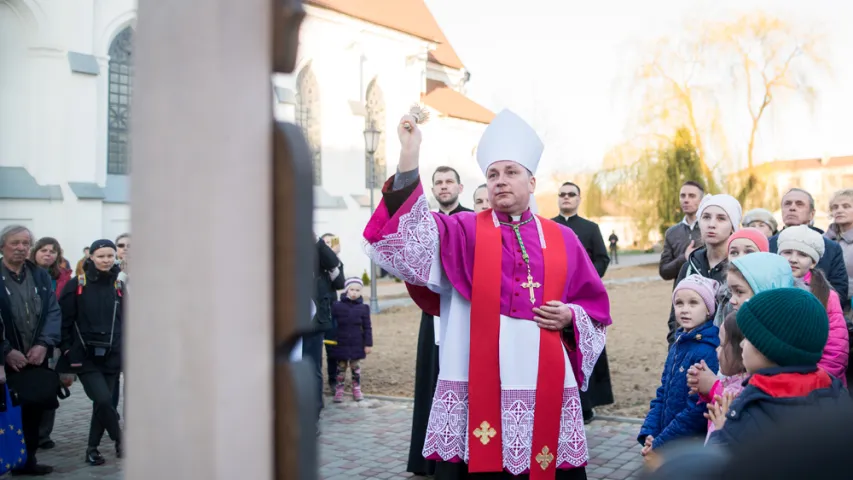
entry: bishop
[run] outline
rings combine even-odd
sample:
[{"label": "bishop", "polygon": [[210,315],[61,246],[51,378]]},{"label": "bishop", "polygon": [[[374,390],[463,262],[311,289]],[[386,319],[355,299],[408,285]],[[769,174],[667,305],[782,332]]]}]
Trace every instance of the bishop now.
[{"label": "bishop", "polygon": [[431,213],[419,179],[418,162],[422,134],[413,116],[403,116],[397,129],[402,151],[397,172],[384,184],[382,201],[364,230],[368,253],[379,266],[408,283],[411,296],[422,309],[440,317],[440,359],[439,378],[430,413],[423,455],[438,462],[434,476],[439,480],[466,478],[469,473],[488,473],[485,478],[584,479],[588,453],[579,396],[605,344],[606,326],[611,323],[608,297],[604,287],[577,236],[571,230],[534,214],[535,174],[544,146],[535,131],[517,115],[505,109],[487,127],[478,145],[477,160],[486,178],[490,209],[447,216]]}]

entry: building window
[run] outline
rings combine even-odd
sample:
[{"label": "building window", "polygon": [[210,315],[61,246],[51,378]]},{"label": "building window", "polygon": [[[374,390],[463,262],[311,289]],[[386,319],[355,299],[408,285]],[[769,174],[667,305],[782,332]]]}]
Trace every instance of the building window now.
[{"label": "building window", "polygon": [[[382,130],[386,127],[384,96],[375,79],[370,82],[367,88],[366,95],[366,109],[367,113],[366,122],[366,127],[371,120],[377,129]],[[370,180],[370,155],[366,155],[365,164],[365,169],[366,188],[369,188],[383,185],[386,179],[386,155],[385,140],[388,133],[383,131],[379,138],[379,144],[373,157],[375,162],[374,181],[372,186]]]},{"label": "building window", "polygon": [[309,63],[297,76],[297,89],[296,122],[301,127],[312,154],[313,174],[313,185],[321,185],[322,179],[321,130],[320,103],[319,92],[316,78]]},{"label": "building window", "polygon": [[107,160],[108,174],[118,174],[125,175],[130,173],[130,157],[131,153],[129,123],[132,89],[133,68],[132,64],[133,44],[133,30],[128,26],[117,35],[110,46],[108,114],[108,145]]}]

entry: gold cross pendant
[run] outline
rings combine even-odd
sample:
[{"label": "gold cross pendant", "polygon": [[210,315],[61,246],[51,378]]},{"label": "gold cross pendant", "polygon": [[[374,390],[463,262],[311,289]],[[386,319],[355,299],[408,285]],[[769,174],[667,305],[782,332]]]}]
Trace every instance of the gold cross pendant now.
[{"label": "gold cross pendant", "polygon": [[537,282],[534,282],[531,273],[528,272],[527,281],[521,284],[521,288],[529,289],[530,297],[531,304],[535,304],[535,297],[534,288],[540,288],[541,284]]}]

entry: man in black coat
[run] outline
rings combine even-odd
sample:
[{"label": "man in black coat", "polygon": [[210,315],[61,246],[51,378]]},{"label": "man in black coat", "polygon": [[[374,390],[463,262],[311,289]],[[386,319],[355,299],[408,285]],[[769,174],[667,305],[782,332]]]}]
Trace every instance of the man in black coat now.
[{"label": "man in black coat", "polygon": [[[61,313],[49,273],[27,260],[33,240],[32,232],[22,225],[9,225],[0,232],[0,249],[2,256],[0,264],[0,316],[3,322],[3,354],[0,358],[0,365],[4,365],[10,385],[14,383],[23,370],[45,368],[53,348],[59,343],[61,334]],[[52,467],[36,463],[36,457],[39,441],[39,429],[44,410],[42,405],[25,403],[21,405],[22,427],[27,454],[26,464],[13,469],[14,473],[28,475],[45,475],[53,471]],[[24,376],[20,376],[18,389],[23,388]]]},{"label": "man in black coat", "polygon": [[[552,220],[573,230],[584,247],[600,277],[604,276],[610,261],[604,241],[599,227],[596,223],[578,216],[577,212],[581,203],[581,191],[579,186],[571,182],[565,182],[560,188],[558,195],[558,203],[561,213]],[[590,376],[588,390],[580,393],[583,415],[585,423],[589,423],[594,417],[594,407],[611,404],[614,402],[606,349],[601,354]]]},{"label": "man in black coat", "polygon": [[[822,270],[838,295],[842,307],[849,302],[848,295],[848,277],[842,250],[839,244],[824,237],[825,251],[816,267]],[[802,189],[793,188],[784,195],[781,202],[781,208],[785,227],[805,225],[821,234],[825,233],[812,225],[815,213],[815,205],[814,200],[810,193]],[[769,239],[770,252],[777,253],[778,234]]]},{"label": "man in black coat", "polygon": [[[407,467],[407,471],[417,475],[426,476],[435,474],[435,461],[425,459],[422,454],[431,407],[439,372],[439,347],[436,343],[435,318],[423,311],[419,331],[416,361],[414,404],[410,449]],[[451,167],[441,166],[434,171],[432,178],[432,192],[439,205],[439,213],[449,215],[473,211],[459,204],[459,196],[464,189],[457,171]]]},{"label": "man in black coat", "polygon": [[336,298],[336,291],[343,288],[344,275],[343,266],[336,253],[330,245],[333,235],[325,234],[316,242],[317,258],[314,275],[315,290],[313,299],[316,307],[316,312],[312,320],[312,333],[303,337],[303,356],[312,360],[315,365],[315,373],[317,380],[318,411],[323,408],[322,355],[325,335],[334,328],[331,313],[331,306]]}]

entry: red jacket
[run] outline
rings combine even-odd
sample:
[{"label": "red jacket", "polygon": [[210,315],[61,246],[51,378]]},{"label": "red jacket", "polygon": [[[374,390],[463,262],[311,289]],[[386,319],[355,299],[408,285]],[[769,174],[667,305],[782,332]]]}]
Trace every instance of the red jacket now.
[{"label": "red jacket", "polygon": [[55,289],[55,293],[58,299],[64,287],[67,283],[72,277],[72,270],[60,269],[60,273],[58,277],[55,281],[56,282]]}]

